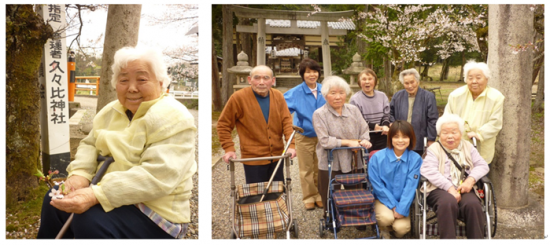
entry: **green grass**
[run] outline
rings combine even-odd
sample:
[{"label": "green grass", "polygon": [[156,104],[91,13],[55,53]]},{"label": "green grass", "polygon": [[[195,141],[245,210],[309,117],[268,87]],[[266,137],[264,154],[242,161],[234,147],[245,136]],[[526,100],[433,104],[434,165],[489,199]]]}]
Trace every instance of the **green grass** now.
[{"label": "green grass", "polygon": [[[90,91],[76,91],[76,95],[90,95]],[[93,90],[91,95],[95,95],[95,90],[94,92]]]},{"label": "green grass", "polygon": [[48,192],[49,188],[42,182],[39,186],[28,195],[27,201],[18,203],[10,207],[6,208],[6,239],[36,238],[38,225],[40,217],[42,202],[44,195]]},{"label": "green grass", "polygon": [[[456,82],[459,80],[461,71],[460,70],[460,66],[456,66],[454,67],[450,67],[449,69],[449,73],[447,79],[443,81],[445,82]],[[439,81],[442,67],[442,64],[436,64],[429,68],[428,72],[428,76],[432,78],[434,82]],[[418,71],[421,72],[421,70]]]}]

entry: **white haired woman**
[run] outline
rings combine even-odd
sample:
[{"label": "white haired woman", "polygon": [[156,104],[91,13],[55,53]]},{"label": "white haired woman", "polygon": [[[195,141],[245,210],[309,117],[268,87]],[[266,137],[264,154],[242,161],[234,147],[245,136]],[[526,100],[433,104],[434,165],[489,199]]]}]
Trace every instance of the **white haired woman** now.
[{"label": "white haired woman", "polygon": [[436,134],[435,125],[439,116],[436,99],[434,94],[419,87],[420,79],[420,75],[416,69],[412,68],[403,71],[400,73],[399,78],[400,82],[404,85],[405,89],[401,90],[394,94],[390,103],[390,121],[403,120],[409,122],[413,126],[416,137],[416,145],[414,151],[422,156],[424,152],[424,138],[427,137],[427,146],[430,146],[436,140]]},{"label": "white haired woman", "polygon": [[[316,152],[319,160],[318,164],[319,172],[318,178],[319,190],[323,204],[324,214],[326,213],[328,184],[328,162],[326,150],[344,146],[353,147],[362,146],[367,148],[371,148],[368,125],[363,118],[361,112],[356,106],[345,103],[347,96],[350,92],[350,87],[344,79],[336,76],[330,76],[324,79],[321,92],[327,103],[315,111],[312,118],[314,128],[318,138],[318,142],[316,146]],[[349,173],[353,170],[351,165],[353,154],[349,151],[336,151],[333,156],[332,171],[332,176],[345,173]],[[362,163],[358,162],[357,168],[362,170]]]},{"label": "white haired woman", "polygon": [[473,188],[476,182],[490,171],[487,162],[482,158],[477,150],[469,141],[462,139],[464,131],[464,120],[455,114],[444,114],[438,121],[436,127],[439,137],[439,142],[432,145],[427,149],[427,153],[420,170],[421,175],[427,178],[429,182],[427,192],[427,204],[434,208],[438,218],[438,227],[441,239],[456,239],[457,218],[461,216],[466,224],[466,238],[479,239],[483,238],[485,221],[481,204],[477,192]]},{"label": "white haired woman", "polygon": [[468,61],[464,67],[464,78],[467,85],[460,87],[450,93],[444,113],[457,114],[465,120],[467,125],[465,129],[466,133],[463,135],[464,139],[470,140],[475,137],[478,142],[478,148],[481,155],[490,165],[494,157],[496,137],[502,128],[504,95],[496,89],[487,85],[491,75],[488,65],[482,62]]},{"label": "white haired woman", "polygon": [[[118,99],[108,104],[98,112],[93,121],[93,128],[89,135],[80,142],[75,158],[67,168],[69,174],[65,184],[67,192],[63,199],[52,199],[46,195],[42,207],[41,224],[37,238],[51,238],[55,237],[71,213],[75,213],[72,223],[63,238],[181,238],[185,235],[190,218],[190,210],[189,201],[193,184],[191,178],[197,169],[194,153],[196,130],[193,117],[182,104],[163,93],[170,81],[160,52],[150,49],[142,49],[125,47],[117,51],[114,57],[113,72],[111,83],[116,90]],[[91,180],[100,166],[96,160],[98,154],[113,157],[114,161],[98,184],[90,186]]]}]

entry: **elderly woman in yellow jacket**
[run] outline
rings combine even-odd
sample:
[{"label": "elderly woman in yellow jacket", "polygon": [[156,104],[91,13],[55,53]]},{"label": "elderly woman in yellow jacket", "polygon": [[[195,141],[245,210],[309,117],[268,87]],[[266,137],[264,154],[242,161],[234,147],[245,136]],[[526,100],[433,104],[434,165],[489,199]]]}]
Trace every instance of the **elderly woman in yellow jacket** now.
[{"label": "elderly woman in yellow jacket", "polygon": [[[63,238],[180,238],[184,236],[190,219],[190,206],[189,201],[193,185],[192,178],[197,169],[194,153],[196,130],[193,117],[182,104],[163,93],[170,81],[160,52],[149,49],[123,48],[115,53],[111,84],[116,90],[118,100],[111,102],[99,111],[93,121],[93,129],[86,138],[81,141],[74,159],[67,168],[69,175],[64,188],[70,192],[61,199],[52,199],[47,196],[44,200],[38,238],[48,238],[55,237],[71,213],[75,213],[74,219]],[[96,160],[98,155],[114,157],[114,161],[98,184],[90,186],[91,180],[100,166]]]},{"label": "elderly woman in yellow jacket", "polygon": [[494,156],[496,137],[502,128],[503,118],[503,110],[504,96],[496,89],[488,86],[488,82],[491,77],[491,73],[487,64],[482,62],[468,61],[464,67],[464,76],[466,85],[456,89],[449,95],[448,102],[445,108],[444,114],[456,114],[465,120],[465,132],[462,137],[467,141],[475,137],[478,141],[478,148],[481,155],[486,162],[490,164]]}]

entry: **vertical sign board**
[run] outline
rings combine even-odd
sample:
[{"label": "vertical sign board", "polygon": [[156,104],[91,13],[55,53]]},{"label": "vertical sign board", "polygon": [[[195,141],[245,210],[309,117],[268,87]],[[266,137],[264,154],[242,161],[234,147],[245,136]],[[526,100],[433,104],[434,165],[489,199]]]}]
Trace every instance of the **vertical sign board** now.
[{"label": "vertical sign board", "polygon": [[41,122],[42,158],[43,172],[59,170],[60,174],[55,177],[66,178],[67,176],[66,168],[70,161],[70,142],[68,90],[67,52],[65,36],[66,21],[65,4],[39,4],[36,9],[37,13],[42,16],[44,20],[47,24],[51,25],[54,31],[54,37],[48,40],[44,47],[44,52],[42,56],[42,62],[39,77],[40,86]]}]

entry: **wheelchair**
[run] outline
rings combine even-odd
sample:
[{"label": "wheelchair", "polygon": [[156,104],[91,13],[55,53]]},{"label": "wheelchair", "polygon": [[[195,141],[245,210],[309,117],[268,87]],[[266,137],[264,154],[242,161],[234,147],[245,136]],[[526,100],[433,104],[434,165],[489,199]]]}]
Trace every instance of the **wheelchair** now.
[{"label": "wheelchair", "polygon": [[[429,236],[435,236],[439,235],[436,215],[432,208],[427,205],[427,196],[422,192],[426,189],[429,182],[425,177],[421,176],[418,187],[416,190],[415,197],[411,206],[411,233],[414,238],[426,239]],[[476,182],[481,199],[482,207],[485,217],[485,238],[490,239],[495,236],[497,227],[497,212],[496,199],[494,195],[493,185],[489,178],[485,176]],[[463,220],[459,218],[456,232],[457,236],[466,236],[466,227]],[[476,143],[474,139],[474,147],[476,147]],[[475,191],[473,187],[471,191]]]}]

